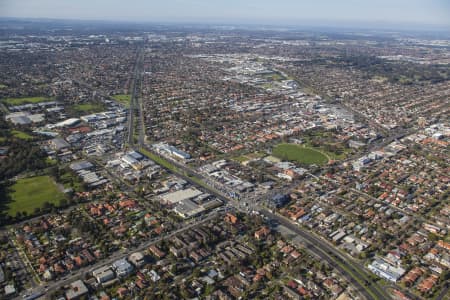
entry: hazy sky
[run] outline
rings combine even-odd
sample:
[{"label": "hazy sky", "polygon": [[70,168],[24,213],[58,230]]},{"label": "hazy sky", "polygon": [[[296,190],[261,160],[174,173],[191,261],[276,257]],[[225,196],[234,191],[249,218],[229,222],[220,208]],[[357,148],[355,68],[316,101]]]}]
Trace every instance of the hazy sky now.
[{"label": "hazy sky", "polygon": [[437,25],[450,28],[450,0],[163,0],[159,1],[153,0],[0,0],[0,17],[19,17],[58,18],[104,20],[158,21],[181,22],[185,21],[194,22],[222,22],[231,23],[236,22],[268,24],[304,24],[312,21],[343,22],[373,23],[377,22],[386,23],[404,23]]}]

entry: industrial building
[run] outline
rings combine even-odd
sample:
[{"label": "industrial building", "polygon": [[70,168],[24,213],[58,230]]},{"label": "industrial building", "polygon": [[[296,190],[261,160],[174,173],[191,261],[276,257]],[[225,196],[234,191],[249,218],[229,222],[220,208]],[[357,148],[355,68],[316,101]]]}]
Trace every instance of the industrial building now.
[{"label": "industrial building", "polygon": [[176,204],[184,200],[191,199],[196,197],[202,194],[202,192],[195,188],[188,188],[190,189],[181,190],[174,192],[162,195],[161,198],[163,202],[168,204],[171,205]]}]

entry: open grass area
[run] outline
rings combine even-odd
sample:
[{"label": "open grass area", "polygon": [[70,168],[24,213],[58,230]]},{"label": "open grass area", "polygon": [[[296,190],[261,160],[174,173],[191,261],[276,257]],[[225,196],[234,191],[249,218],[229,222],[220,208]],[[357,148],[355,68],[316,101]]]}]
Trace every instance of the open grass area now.
[{"label": "open grass area", "polygon": [[48,158],[46,158],[45,161],[49,166],[52,166],[57,165],[58,161],[54,159]]},{"label": "open grass area", "polygon": [[281,81],[286,79],[285,77],[278,73],[274,73],[276,72],[273,73],[265,74],[262,76],[272,81]]},{"label": "open grass area", "polygon": [[327,156],[329,160],[341,160],[347,157],[347,156],[352,150],[352,149],[343,144],[335,143],[324,141],[318,144],[317,146],[317,143],[313,143],[311,137],[304,137],[304,142],[302,145],[303,147],[313,149],[320,152],[326,156]]},{"label": "open grass area", "polygon": [[65,199],[65,195],[59,191],[57,185],[50,176],[38,176],[18,180],[14,185],[10,187],[11,191],[10,197],[11,195],[12,202],[8,204],[9,209],[8,214],[14,217],[19,212],[26,212],[29,214],[33,214],[36,208],[41,208],[45,202],[52,203],[59,206],[61,200]]},{"label": "open grass area", "polygon": [[140,147],[139,152],[143,154],[158,164],[172,171],[178,171],[178,168],[165,159],[158,156],[147,150],[143,148],[141,148]]},{"label": "open grass area", "polygon": [[234,157],[231,159],[237,162],[242,163],[249,160],[250,159],[246,156],[244,155],[240,155],[242,156]]},{"label": "open grass area", "polygon": [[53,101],[53,98],[45,97],[26,97],[22,98],[7,98],[0,100],[3,102],[9,105],[16,106],[14,105],[19,105],[31,103],[36,103],[49,101]]},{"label": "open grass area", "polygon": [[342,150],[341,151],[337,153],[338,152],[327,151],[325,145],[318,147],[314,147],[311,143],[307,141],[302,145],[307,148],[313,149],[320,152],[326,156],[331,160],[341,160],[347,157],[348,153],[352,152],[350,148],[342,148]]},{"label": "open grass area", "polygon": [[65,189],[71,189],[76,192],[81,192],[85,190],[83,183],[80,177],[70,171],[60,174],[59,182],[63,185]]},{"label": "open grass area", "polygon": [[14,137],[25,140],[32,140],[34,137],[24,132],[17,130],[12,130],[11,133]]},{"label": "open grass area", "polygon": [[0,89],[4,89],[8,87],[7,86],[3,84],[0,84]]},{"label": "open grass area", "polygon": [[235,157],[234,157],[231,159],[240,163],[244,163],[243,162],[255,159],[258,159],[263,157],[266,156],[266,153],[260,152],[252,152],[254,153],[249,153]]},{"label": "open grass area", "polygon": [[73,106],[73,109],[79,112],[87,113],[91,113],[100,112],[104,110],[104,107],[101,105],[99,104],[86,103],[82,104],[78,104]]},{"label": "open grass area", "polygon": [[112,96],[112,98],[126,107],[130,107],[131,95],[127,94],[118,94],[120,95],[116,95]]},{"label": "open grass area", "polygon": [[327,164],[328,160],[327,156],[320,152],[316,150],[309,148],[303,147],[299,145],[295,144],[278,144],[273,150],[273,155],[283,160],[296,161],[303,164],[313,164],[322,165]]}]

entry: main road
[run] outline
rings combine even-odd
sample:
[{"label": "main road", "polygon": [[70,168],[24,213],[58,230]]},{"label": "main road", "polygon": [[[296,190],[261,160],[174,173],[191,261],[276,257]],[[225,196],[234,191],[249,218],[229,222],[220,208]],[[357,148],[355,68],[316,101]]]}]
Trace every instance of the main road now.
[{"label": "main road", "polygon": [[135,121],[136,113],[138,116],[138,128],[139,132],[138,141],[139,145],[143,144],[144,140],[144,133],[143,114],[141,104],[139,100],[140,96],[140,90],[142,82],[143,65],[144,55],[143,46],[138,49],[136,55],[136,59],[134,67],[132,84],[131,91],[131,95],[129,111],[128,126],[128,143],[131,147],[135,144],[135,140],[136,120]]},{"label": "main road", "polygon": [[275,220],[278,224],[283,226],[295,233],[307,250],[315,256],[327,262],[345,276],[352,285],[362,294],[368,299],[388,299],[391,297],[386,294],[384,290],[375,283],[371,281],[366,271],[360,267],[360,265],[350,259],[337,250],[326,241],[316,236],[308,231],[301,228],[288,219],[277,214],[271,212],[264,208],[260,208],[260,213],[271,220]]},{"label": "main road", "polygon": [[[271,212],[265,208],[252,201],[247,202],[245,198],[240,200],[252,204],[249,208],[258,211],[265,216],[271,221],[279,224],[287,228],[296,234],[301,240],[308,252],[328,262],[340,272],[366,299],[378,299],[383,300],[391,298],[377,283],[373,282],[366,270],[356,262],[344,255],[334,247],[311,232],[300,227],[284,217]],[[229,205],[239,210],[243,210],[239,202],[231,199],[228,196],[207,184],[204,176],[186,165],[170,160],[170,163],[176,167],[169,170],[182,177],[194,185],[199,185],[199,180],[203,183],[199,186],[217,197]],[[149,148],[145,147],[146,150],[162,159],[168,160],[164,158]],[[194,176],[197,180],[192,180]]]},{"label": "main road", "polygon": [[[350,258],[344,255],[334,247],[314,234],[300,227],[284,217],[273,213],[261,206],[255,201],[243,197],[242,201],[249,203],[251,209],[258,211],[272,221],[282,225],[295,233],[300,238],[308,251],[314,255],[328,262],[346,277],[351,284],[367,299],[378,299],[382,300],[391,298],[377,283],[373,282],[369,275],[364,268]],[[196,186],[200,186],[226,203],[241,211],[240,203],[232,199],[225,193],[210,185],[211,181],[197,171],[183,164],[173,160],[169,160],[155,152],[151,147],[146,147],[144,142],[139,140],[139,148],[144,149],[152,154],[157,156],[161,159],[166,161],[175,167],[170,170]],[[140,131],[143,131],[144,123],[140,122]],[[142,107],[138,106],[141,115],[142,113]]]},{"label": "main road", "polygon": [[[283,226],[293,232],[300,238],[301,242],[311,254],[324,260],[334,267],[367,299],[389,299],[390,297],[383,289],[373,282],[366,271],[354,261],[344,255],[327,242],[318,237],[314,234],[304,229],[293,223],[288,219],[272,212],[252,201],[247,201],[251,204],[251,208],[258,211],[273,222]],[[146,148],[144,144],[144,128],[142,106],[139,100],[140,89],[142,78],[144,53],[142,48],[139,48],[136,55],[136,62],[134,67],[133,76],[132,91],[130,103],[128,133],[128,143],[132,148],[135,143],[135,135],[134,130],[139,129],[138,143],[139,148],[144,148],[156,155],[160,156],[151,149]],[[54,291],[71,282],[82,277],[87,272],[89,272],[98,267],[110,264],[119,257],[123,257],[134,251],[142,250],[164,238],[166,238],[197,225],[206,220],[204,220],[194,222],[188,226],[170,233],[163,237],[156,239],[152,239],[144,243],[137,248],[125,252],[127,253],[119,252],[114,254],[107,259],[94,265],[80,269],[66,278],[47,287],[46,291]],[[236,209],[243,210],[239,203],[231,199],[223,193],[205,183],[205,177],[196,171],[182,164],[171,161],[171,164],[175,164],[177,168],[171,170],[191,183],[198,186],[201,181],[201,187]],[[139,118],[136,129],[135,118],[137,114]],[[248,199],[241,199],[245,201]]]}]

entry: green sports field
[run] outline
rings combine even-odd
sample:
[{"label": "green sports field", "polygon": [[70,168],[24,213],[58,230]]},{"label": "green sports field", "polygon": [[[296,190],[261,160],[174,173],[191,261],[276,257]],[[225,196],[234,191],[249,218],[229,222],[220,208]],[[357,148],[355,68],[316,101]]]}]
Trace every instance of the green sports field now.
[{"label": "green sports field", "polygon": [[82,104],[78,104],[73,106],[73,109],[79,112],[86,113],[93,113],[100,112],[104,110],[104,107],[101,105],[99,104],[86,103]]},{"label": "green sports field", "polygon": [[53,101],[53,99],[52,98],[44,97],[24,97],[22,98],[9,98],[1,99],[1,101],[9,105],[16,106],[14,105],[19,105],[31,103],[36,103],[49,101]]},{"label": "green sports field", "polygon": [[278,144],[273,150],[273,155],[279,158],[284,160],[295,161],[304,164],[313,164],[322,165],[327,164],[328,160],[327,156],[320,152],[316,150],[309,148],[303,147],[299,145],[295,144]]},{"label": "green sports field", "polygon": [[8,215],[15,216],[17,212],[26,212],[30,214],[34,213],[36,207],[42,208],[43,204],[46,202],[52,203],[58,206],[61,200],[65,199],[65,195],[60,191],[59,191],[57,186],[51,177],[47,176],[38,176],[18,180],[15,184],[10,187],[10,196],[12,200],[8,205],[9,208]]},{"label": "green sports field", "polygon": [[32,140],[34,137],[22,131],[16,130],[12,130],[11,133],[14,137],[25,140]]}]

